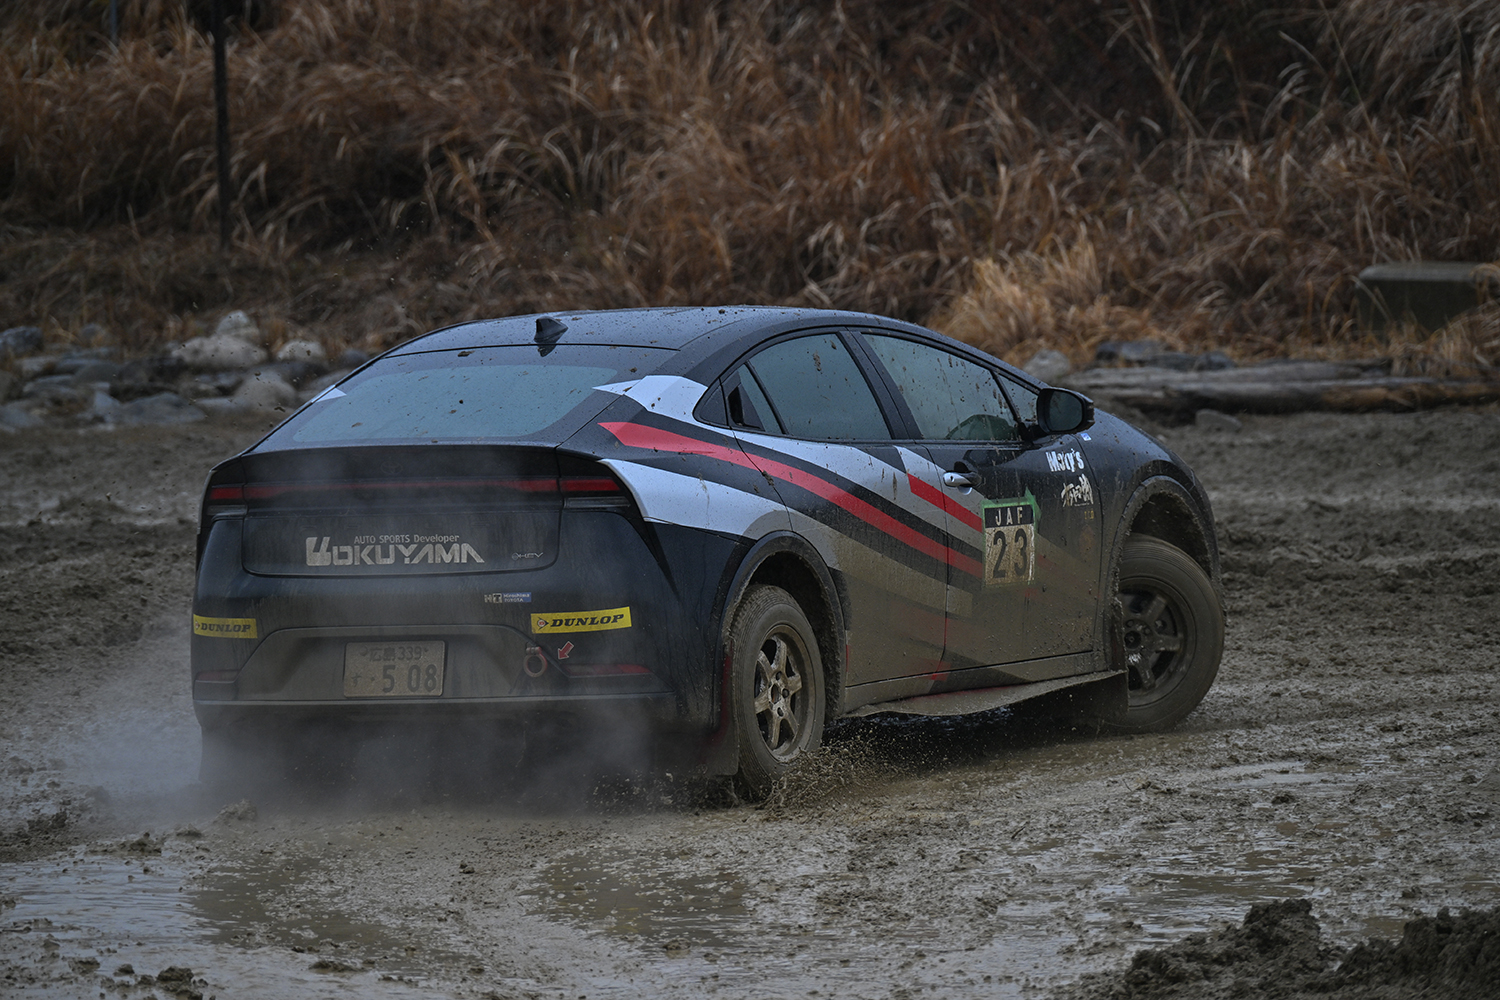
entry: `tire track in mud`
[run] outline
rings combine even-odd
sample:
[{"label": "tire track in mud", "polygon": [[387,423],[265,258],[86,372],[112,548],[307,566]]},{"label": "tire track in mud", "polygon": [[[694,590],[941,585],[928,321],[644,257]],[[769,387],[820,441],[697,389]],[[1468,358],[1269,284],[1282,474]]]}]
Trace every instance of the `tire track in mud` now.
[{"label": "tire track in mud", "polygon": [[[193,822],[207,834],[182,859],[183,886],[221,894],[253,892],[291,871],[252,937],[195,952],[210,985],[225,996],[247,969],[351,961],[350,982],[378,987],[378,974],[416,975],[450,995],[750,994],[1035,996],[1085,974],[1125,969],[1132,953],[1239,922],[1250,905],[1306,897],[1333,947],[1375,932],[1394,938],[1410,915],[1500,902],[1500,759],[1499,618],[1500,414],[1492,409],[1420,414],[1249,418],[1239,435],[1176,427],[1160,432],[1207,483],[1221,527],[1229,623],[1225,664],[1205,703],[1174,732],[1126,739],[1050,731],[1013,712],[959,720],[860,719],[834,729],[829,747],[763,809],[705,801],[680,781],[524,789],[497,796],[367,788],[346,799],[262,801],[258,821],[212,821],[222,803],[152,792],[128,773],[105,787],[110,799],[3,855],[18,860],[107,834]],[[172,498],[196,491],[207,465],[237,445],[205,430],[100,452],[98,440],[51,443],[125,485],[104,508],[55,468],[39,470],[40,484],[0,478],[0,574],[27,621],[44,614],[128,615],[130,604],[83,590],[160,550],[183,545],[182,563],[133,586],[169,629],[118,646],[27,638],[25,622],[0,626],[35,646],[25,670],[0,662],[0,682],[24,700],[0,709],[5,754],[31,770],[2,773],[8,815],[46,819],[43,798],[87,791],[70,744],[118,717],[111,746],[144,736],[143,762],[196,736],[182,670],[192,531],[172,522]],[[295,938],[311,912],[390,934],[377,945]],[[52,559],[26,556],[32,518],[56,520]],[[20,474],[45,464],[43,445],[0,454],[0,472]],[[15,957],[16,966],[71,989],[59,966]],[[151,447],[188,469],[160,476],[141,455]],[[87,935],[67,947],[88,958]]]}]

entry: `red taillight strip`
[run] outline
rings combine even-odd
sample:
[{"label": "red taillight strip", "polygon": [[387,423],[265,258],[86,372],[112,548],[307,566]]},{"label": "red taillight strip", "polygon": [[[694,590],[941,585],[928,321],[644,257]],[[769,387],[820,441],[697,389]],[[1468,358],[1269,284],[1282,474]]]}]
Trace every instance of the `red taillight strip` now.
[{"label": "red taillight strip", "polygon": [[208,501],[221,503],[230,502],[242,502],[245,498],[245,491],[242,485],[222,485],[208,488]]},{"label": "red taillight strip", "polygon": [[560,480],[562,493],[618,493],[621,489],[620,485],[614,479],[606,477],[595,478],[583,477],[567,477]]},{"label": "red taillight strip", "polygon": [[625,422],[601,422],[599,426],[613,434],[625,446],[687,454],[697,454],[742,466],[798,486],[836,505],[859,519],[922,553],[977,577],[983,575],[980,562],[918,532],[833,483],[786,464],[763,457],[753,457],[742,451],[644,425]]},{"label": "red taillight strip", "polygon": [[557,492],[559,488],[558,480],[549,476],[536,478],[480,480],[474,479],[444,480],[409,480],[370,482],[265,484],[244,487],[244,496],[249,499],[271,499],[290,494],[301,493],[414,490],[471,489],[499,489],[535,493]]}]

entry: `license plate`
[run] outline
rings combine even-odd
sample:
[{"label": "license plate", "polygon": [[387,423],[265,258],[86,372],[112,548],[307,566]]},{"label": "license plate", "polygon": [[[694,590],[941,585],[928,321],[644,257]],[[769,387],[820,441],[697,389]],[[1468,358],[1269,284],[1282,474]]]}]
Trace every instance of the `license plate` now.
[{"label": "license plate", "polygon": [[440,641],[423,642],[359,642],[346,644],[344,671],[344,696],[351,698],[382,697],[436,697],[442,695],[445,663],[445,643]]}]

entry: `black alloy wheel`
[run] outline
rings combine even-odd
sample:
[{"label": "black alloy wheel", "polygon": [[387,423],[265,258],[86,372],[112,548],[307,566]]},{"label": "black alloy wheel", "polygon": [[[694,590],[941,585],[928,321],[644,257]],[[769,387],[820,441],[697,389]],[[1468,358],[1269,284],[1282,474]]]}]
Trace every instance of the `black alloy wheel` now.
[{"label": "black alloy wheel", "polygon": [[1123,716],[1111,722],[1110,727],[1123,732],[1147,732],[1170,728],[1192,711],[1204,697],[1217,673],[1224,643],[1224,618],[1218,595],[1204,570],[1185,551],[1152,536],[1135,536],[1126,543],[1120,565],[1111,652],[1117,666],[1127,670],[1128,704]]}]

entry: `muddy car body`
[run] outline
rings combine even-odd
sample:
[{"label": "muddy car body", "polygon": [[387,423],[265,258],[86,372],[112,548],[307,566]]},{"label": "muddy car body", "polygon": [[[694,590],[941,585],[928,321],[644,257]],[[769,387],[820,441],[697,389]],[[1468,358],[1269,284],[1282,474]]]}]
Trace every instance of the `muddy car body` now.
[{"label": "muddy car body", "polygon": [[303,407],[262,441],[212,470],[203,500],[192,646],[193,702],[204,733],[205,768],[228,766],[252,743],[277,742],[303,724],[385,725],[474,725],[512,732],[547,724],[586,728],[629,719],[709,774],[738,774],[749,789],[763,788],[817,743],[826,721],[876,711],[965,713],[1073,687],[1104,724],[1125,730],[1168,727],[1194,708],[1214,677],[1222,644],[1216,543],[1207,498],[1189,469],[1159,443],[1066,390],[1049,388],[985,354],[917,326],[857,313],[730,306],[556,314],[470,323],[428,334],[386,353]]}]

